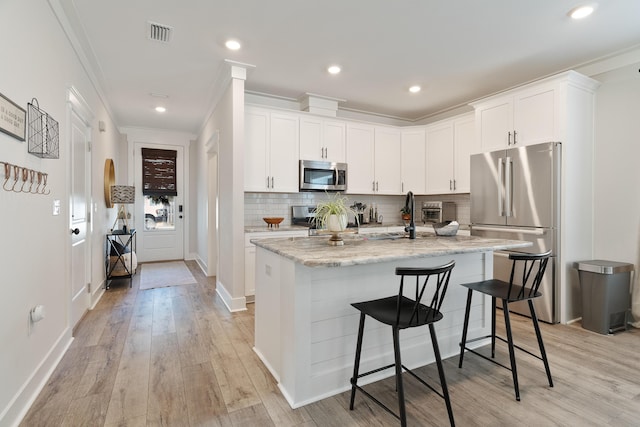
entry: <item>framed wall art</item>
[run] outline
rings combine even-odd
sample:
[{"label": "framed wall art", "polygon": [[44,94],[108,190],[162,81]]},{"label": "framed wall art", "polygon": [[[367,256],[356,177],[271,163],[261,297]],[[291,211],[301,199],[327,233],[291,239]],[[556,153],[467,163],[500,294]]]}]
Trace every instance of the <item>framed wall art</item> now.
[{"label": "framed wall art", "polygon": [[21,141],[25,141],[26,110],[21,107],[0,93],[0,131],[5,133]]}]

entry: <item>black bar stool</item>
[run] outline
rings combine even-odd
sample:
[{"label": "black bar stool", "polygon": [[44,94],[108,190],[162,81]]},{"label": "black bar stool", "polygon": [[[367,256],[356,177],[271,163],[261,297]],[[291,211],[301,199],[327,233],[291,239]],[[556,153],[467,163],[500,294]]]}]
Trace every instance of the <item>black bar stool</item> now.
[{"label": "black bar stool", "polygon": [[[520,396],[514,348],[521,350],[543,361],[550,387],[554,387],[533,301],[533,299],[543,296],[538,291],[550,257],[551,251],[539,254],[511,253],[508,258],[512,260],[512,265],[509,282],[494,279],[461,285],[468,288],[468,293],[459,361],[459,367],[461,369],[465,350],[475,354],[512,372],[516,400],[520,402]],[[514,345],[509,314],[509,303],[527,300],[530,311],[532,322],[536,333],[540,355],[535,354],[519,346]],[[467,341],[468,326],[473,290],[491,296],[492,318],[491,335],[475,338]],[[510,368],[495,360],[495,348],[496,338],[508,344],[510,360]],[[496,335],[496,298],[501,298],[507,339]],[[467,347],[466,344],[487,338],[491,338],[491,358]]]},{"label": "black bar stool", "polygon": [[[445,400],[451,426],[455,425],[436,335],[433,324],[444,318],[440,310],[455,262],[452,261],[444,265],[431,268],[396,268],[395,274],[401,276],[400,285],[398,294],[385,298],[351,304],[361,312],[357,343],[353,376],[351,380],[352,388],[349,410],[353,410],[356,390],[359,390],[401,421],[401,426],[406,426],[406,416],[402,372],[402,368]],[[440,379],[441,393],[411,371],[401,364],[401,359],[399,341],[399,330],[417,327],[428,324]],[[366,315],[392,327],[395,363],[359,375],[359,368],[364,327]],[[358,379],[395,366],[396,386],[399,405],[399,415],[394,412],[357,384]],[[403,296],[405,276],[415,277],[415,299]],[[433,286],[428,287],[433,290],[425,293],[431,275],[435,277]],[[420,303],[423,299],[428,301],[428,305]]]}]

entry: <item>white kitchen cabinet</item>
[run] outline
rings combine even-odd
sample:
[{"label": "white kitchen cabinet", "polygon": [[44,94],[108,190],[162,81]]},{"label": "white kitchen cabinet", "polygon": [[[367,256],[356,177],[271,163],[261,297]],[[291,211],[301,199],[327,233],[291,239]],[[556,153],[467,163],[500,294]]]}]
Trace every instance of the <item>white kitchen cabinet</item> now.
[{"label": "white kitchen cabinet", "polygon": [[374,159],[374,127],[370,125],[355,123],[347,123],[347,137],[346,156],[348,167],[348,171],[347,192],[353,194],[373,194],[375,190]]},{"label": "white kitchen cabinet", "polygon": [[399,128],[374,126],[364,124],[348,123],[347,128],[347,149],[348,179],[347,183],[348,193],[355,194],[401,194],[400,161],[401,156],[400,141],[400,132]]},{"label": "white kitchen cabinet", "polygon": [[481,151],[490,151],[511,146],[521,146],[558,140],[559,127],[558,102],[560,88],[556,82],[552,81],[533,85],[507,94],[494,97],[472,104],[475,108],[477,132]]},{"label": "white kitchen cabinet", "polygon": [[375,138],[374,151],[375,193],[379,194],[385,194],[389,195],[398,194],[402,194],[401,167],[401,134],[399,128],[376,126],[374,133]]},{"label": "white kitchen cabinet", "polygon": [[475,118],[474,114],[469,114],[454,120],[454,170],[452,191],[455,193],[470,193],[470,155],[479,151],[479,145],[475,131]]},{"label": "white kitchen cabinet", "polygon": [[245,112],[245,149],[244,160],[245,158],[244,183],[245,191],[268,191],[267,182],[269,178],[270,169],[268,160],[269,140],[269,114],[267,111],[250,109],[247,108]]},{"label": "white kitchen cabinet", "polygon": [[475,121],[473,113],[450,119],[444,120],[426,128],[426,194],[466,193],[470,192],[470,153],[477,151],[477,147],[474,129]]},{"label": "white kitchen cabinet", "polygon": [[427,158],[426,189],[427,194],[439,194],[448,193],[452,190],[450,183],[453,176],[454,154],[453,144],[454,138],[454,128],[451,120],[428,127],[426,131],[426,154]]},{"label": "white kitchen cabinet", "polygon": [[401,130],[401,164],[400,168],[401,174],[401,191],[404,193],[411,191],[415,194],[426,194],[426,131],[425,127],[416,127]]},{"label": "white kitchen cabinet", "polygon": [[324,119],[310,116],[302,116],[300,119],[300,160],[313,160],[337,162],[345,162],[346,131],[346,123],[341,121]]},{"label": "white kitchen cabinet", "polygon": [[298,159],[299,124],[297,115],[274,112],[261,109],[247,108],[245,114],[245,191],[266,192],[282,192],[293,193],[298,192]]},{"label": "white kitchen cabinet", "polygon": [[273,231],[257,232],[245,233],[245,283],[245,296],[251,296],[255,295],[255,268],[256,246],[249,241],[252,239],[275,238],[300,237],[308,236],[308,229],[302,227],[301,230]]}]

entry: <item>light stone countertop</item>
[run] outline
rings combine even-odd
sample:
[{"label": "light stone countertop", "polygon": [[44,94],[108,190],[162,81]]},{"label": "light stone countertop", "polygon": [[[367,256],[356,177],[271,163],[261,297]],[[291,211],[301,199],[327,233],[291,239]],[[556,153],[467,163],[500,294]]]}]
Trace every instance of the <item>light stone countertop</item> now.
[{"label": "light stone countertop", "polygon": [[251,239],[256,246],[266,249],[308,267],[337,267],[367,264],[400,260],[477,252],[514,249],[532,246],[531,242],[501,239],[492,239],[473,236],[437,236],[431,233],[418,233],[415,241],[404,237],[397,238],[398,234],[390,233],[382,233],[391,238],[386,240],[376,240],[376,236],[349,234],[343,236],[345,246],[332,246],[328,244],[329,236]]}]

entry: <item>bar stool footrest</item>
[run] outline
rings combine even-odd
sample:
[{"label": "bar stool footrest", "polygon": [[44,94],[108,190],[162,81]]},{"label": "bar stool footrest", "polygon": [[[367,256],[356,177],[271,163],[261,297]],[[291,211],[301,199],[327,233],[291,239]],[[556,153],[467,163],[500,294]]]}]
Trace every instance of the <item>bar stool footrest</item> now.
[{"label": "bar stool footrest", "polygon": [[[495,360],[495,359],[482,354],[464,345],[464,349],[474,354],[506,369],[510,371],[512,370],[511,368]],[[526,353],[535,358],[542,361],[544,360],[541,356],[534,353],[514,343],[513,346],[515,348]],[[466,342],[470,343],[486,339],[491,338],[491,335],[489,335],[467,340]],[[496,335],[494,338],[508,344],[508,342],[505,338]],[[462,347],[462,343],[459,343],[459,346]]]},{"label": "bar stool footrest", "polygon": [[[394,412],[384,404],[377,399],[371,394],[365,390],[359,385],[355,384],[355,380],[353,377],[350,384],[360,391],[392,415],[398,419],[400,419],[399,415]],[[441,397],[439,398],[445,399],[444,394],[436,389],[415,373],[404,365],[400,365],[404,371],[412,376],[422,384]],[[383,367],[372,370],[357,376],[357,380],[368,375],[376,373],[396,366],[392,364]]]},{"label": "bar stool footrest", "polygon": [[396,418],[400,420],[400,416],[391,410],[391,409],[381,402],[371,394],[358,385],[353,386],[374,402]]}]

